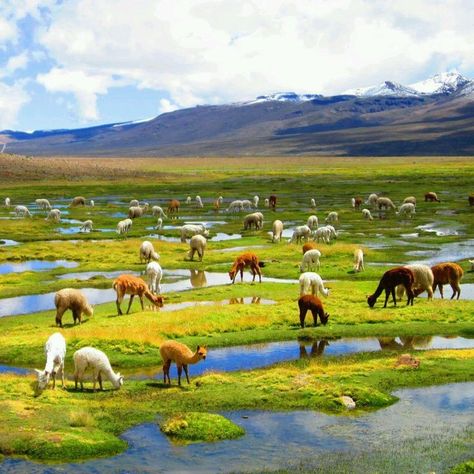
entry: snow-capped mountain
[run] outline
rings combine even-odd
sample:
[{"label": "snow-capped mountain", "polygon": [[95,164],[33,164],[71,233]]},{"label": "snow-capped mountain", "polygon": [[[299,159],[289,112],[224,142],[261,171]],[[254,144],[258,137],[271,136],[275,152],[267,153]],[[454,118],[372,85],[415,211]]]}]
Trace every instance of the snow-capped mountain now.
[{"label": "snow-capped mountain", "polygon": [[437,74],[425,80],[414,83],[409,86],[411,88],[422,94],[449,94],[457,91],[471,81],[457,72],[445,72],[443,73]]},{"label": "snow-capped mountain", "polygon": [[416,96],[418,95],[418,91],[410,87],[403,86],[403,85],[395,82],[389,81],[385,81],[384,83],[379,85],[353,89],[351,89],[345,92],[346,94],[364,97],[381,96],[392,96],[403,97]]},{"label": "snow-capped mountain", "polygon": [[240,104],[244,105],[248,105],[271,101],[286,102],[301,102],[313,100],[322,97],[321,95],[317,94],[298,94],[294,92],[278,92],[271,94],[258,96],[255,100],[247,101]]}]

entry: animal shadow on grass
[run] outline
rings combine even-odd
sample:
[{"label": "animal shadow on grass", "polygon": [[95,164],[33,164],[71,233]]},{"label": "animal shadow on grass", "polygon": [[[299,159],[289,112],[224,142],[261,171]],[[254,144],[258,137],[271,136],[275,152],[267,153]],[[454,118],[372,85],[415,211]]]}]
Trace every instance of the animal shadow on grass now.
[{"label": "animal shadow on grass", "polygon": [[166,384],[163,382],[148,382],[146,383],[147,387],[153,388],[168,389],[174,388],[178,388],[182,390],[188,390],[188,388],[187,387],[183,385],[179,386],[177,382],[178,381],[174,382],[176,383]]},{"label": "animal shadow on grass", "polygon": [[[82,321],[81,324],[79,324],[72,322],[68,323],[64,323],[62,326],[63,329],[67,329],[75,327],[79,327],[82,325],[86,324],[89,320],[91,318],[89,318]],[[56,328],[57,326],[55,323],[50,326]]]}]

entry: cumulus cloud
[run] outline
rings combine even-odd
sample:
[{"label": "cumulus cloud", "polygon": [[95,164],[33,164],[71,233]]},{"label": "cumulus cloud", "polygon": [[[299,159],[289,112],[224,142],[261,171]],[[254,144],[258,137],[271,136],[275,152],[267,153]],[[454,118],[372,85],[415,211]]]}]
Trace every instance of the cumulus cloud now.
[{"label": "cumulus cloud", "polygon": [[19,81],[11,85],[0,82],[0,130],[13,127],[16,123],[18,114],[21,109],[30,99],[29,95],[25,89],[25,81]]},{"label": "cumulus cloud", "polygon": [[404,83],[411,83],[437,71],[437,67],[457,67],[467,75],[474,72],[474,30],[471,25],[474,14],[474,4],[467,0],[434,0],[428,4],[423,0],[400,0],[396,2],[374,2],[370,0],[253,0],[135,0],[131,9],[129,0],[66,0],[50,7],[49,22],[38,35],[40,44],[57,64],[50,72],[39,76],[38,80],[50,91],[72,92],[75,96],[84,119],[94,120],[97,116],[97,94],[105,94],[110,87],[126,84],[159,91],[169,96],[160,103],[160,111],[204,103],[218,103],[248,99],[263,93],[285,90],[331,94],[353,87],[368,85],[390,79]]}]

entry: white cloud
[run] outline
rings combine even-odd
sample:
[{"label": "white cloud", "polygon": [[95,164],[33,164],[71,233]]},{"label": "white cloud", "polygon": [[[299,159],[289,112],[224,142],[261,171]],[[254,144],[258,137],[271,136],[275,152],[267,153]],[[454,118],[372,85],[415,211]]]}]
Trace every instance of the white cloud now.
[{"label": "white cloud", "polygon": [[14,127],[17,122],[17,117],[20,110],[25,104],[29,102],[30,98],[24,87],[24,81],[18,81],[17,83],[10,85],[0,82],[0,130]]},{"label": "white cloud", "polygon": [[159,113],[166,113],[171,112],[176,110],[180,107],[167,99],[161,99],[159,102]]},{"label": "white cloud", "polygon": [[78,100],[82,116],[90,121],[97,117],[96,96],[119,84],[129,84],[164,92],[171,98],[160,103],[161,110],[204,103],[218,103],[252,98],[259,94],[281,90],[294,90],[298,92],[336,93],[349,88],[377,83],[387,79],[408,83],[424,78],[426,71],[438,66],[457,67],[467,75],[474,72],[474,30],[471,26],[474,8],[469,0],[400,0],[396,2],[374,2],[370,0],[224,0],[135,0],[131,9],[129,0],[67,0],[50,8],[50,24],[38,35],[40,44],[45,47],[58,66],[38,78],[50,91],[72,92]]},{"label": "white cloud", "polygon": [[0,77],[10,76],[18,70],[26,68],[28,64],[29,60],[29,56],[27,52],[23,52],[15,56],[11,56],[8,60],[6,64],[0,69]]}]

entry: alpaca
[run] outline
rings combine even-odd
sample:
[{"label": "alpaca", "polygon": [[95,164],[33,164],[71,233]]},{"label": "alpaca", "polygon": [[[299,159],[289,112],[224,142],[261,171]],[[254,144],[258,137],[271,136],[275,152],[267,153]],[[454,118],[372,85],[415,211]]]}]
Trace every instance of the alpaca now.
[{"label": "alpaca", "polygon": [[425,202],[441,202],[438,198],[436,193],[434,192],[427,192],[426,194],[425,192],[424,198]]},{"label": "alpaca", "polygon": [[275,195],[271,195],[269,198],[269,207],[273,210],[277,209],[276,208],[277,197]]},{"label": "alpaca", "polygon": [[325,296],[325,297],[329,296],[329,289],[324,287],[323,281],[320,275],[314,272],[306,272],[301,274],[299,279],[300,289],[300,296],[307,294],[311,294],[315,296],[319,293]]},{"label": "alpaca", "polygon": [[363,270],[364,270],[364,257],[363,250],[359,248],[354,251],[354,272],[359,272]]},{"label": "alpaca", "polygon": [[122,315],[121,304],[125,295],[130,294],[130,299],[127,311],[128,315],[134,296],[139,296],[142,309],[142,311],[144,310],[143,295],[157,307],[162,307],[164,298],[161,296],[154,295],[149,289],[147,284],[141,279],[131,275],[124,274],[119,276],[113,283],[113,287],[117,294],[116,303],[118,315]]},{"label": "alpaca", "polygon": [[169,202],[168,207],[168,213],[169,215],[173,214],[179,214],[179,210],[180,204],[179,200],[173,199]]},{"label": "alpaca", "polygon": [[62,380],[62,387],[65,388],[64,371],[64,361],[66,353],[66,342],[62,334],[58,332],[56,332],[49,337],[45,345],[45,354],[47,359],[44,370],[42,371],[35,369],[38,381],[38,389],[43,390],[48,385],[51,375],[53,379],[53,390],[55,387],[56,377],[56,373],[61,372]]},{"label": "alpaca", "polygon": [[188,371],[188,365],[197,363],[201,360],[205,360],[207,355],[207,351],[206,347],[197,346],[196,352],[194,353],[185,345],[175,341],[170,340],[163,342],[160,346],[160,353],[163,363],[164,383],[171,384],[169,372],[172,361],[175,362],[177,366],[178,376],[178,385],[181,385],[181,376],[183,367],[189,385],[190,381]]},{"label": "alpaca", "polygon": [[90,317],[93,315],[93,308],[88,302],[86,297],[80,290],[71,288],[65,288],[56,292],[54,301],[56,309],[56,325],[62,327],[62,319],[64,312],[69,309],[72,311],[74,323],[79,322],[81,325],[82,317],[82,313],[84,313]]},{"label": "alpaca", "polygon": [[281,220],[275,220],[272,225],[272,242],[279,241],[281,242],[281,239],[284,226]]},{"label": "alpaca", "polygon": [[253,276],[252,282],[255,282],[255,277],[258,273],[259,279],[260,284],[262,275],[260,268],[264,266],[263,262],[260,262],[258,256],[252,252],[248,252],[240,255],[236,258],[230,271],[229,272],[229,276],[233,283],[235,283],[235,277],[240,270],[241,280],[243,283],[243,271],[245,267],[250,267],[250,271]]},{"label": "alpaca", "polygon": [[317,248],[317,246],[315,242],[306,242],[302,247],[303,256],[307,251],[312,250]]},{"label": "alpaca", "polygon": [[[433,299],[433,291],[432,289],[434,281],[434,276],[432,271],[430,267],[426,265],[422,264],[414,264],[410,265],[407,265],[404,267],[410,269],[413,273],[414,277],[413,290],[415,297],[426,291],[428,295],[428,299]],[[403,285],[398,285],[396,290],[397,296],[398,301],[403,297],[405,290]]]},{"label": "alpaca", "polygon": [[314,322],[314,326],[318,325],[317,324],[318,315],[322,325],[326,325],[329,318],[329,314],[324,312],[324,309],[321,300],[316,296],[307,294],[300,297],[298,303],[300,314],[300,323],[302,328],[306,327],[305,326],[305,319],[307,311],[310,310],[313,316]]},{"label": "alpaca", "polygon": [[384,273],[374,294],[367,297],[367,301],[370,307],[373,307],[383,290],[385,290],[385,299],[384,308],[386,307],[390,294],[392,294],[394,305],[396,307],[396,300],[395,289],[397,285],[402,285],[404,286],[408,296],[407,305],[413,305],[414,295],[412,288],[414,281],[414,277],[413,273],[410,269],[403,267],[397,267]]},{"label": "alpaca", "polygon": [[359,210],[363,202],[363,199],[359,196],[358,196],[354,198],[354,209]]},{"label": "alpaca", "polygon": [[451,298],[452,300],[456,295],[458,300],[460,295],[461,290],[459,283],[463,276],[463,270],[458,264],[449,262],[436,265],[431,268],[434,277],[433,288],[434,292],[438,287],[442,299],[444,298],[443,291],[443,285],[449,283],[453,291]]},{"label": "alpaca", "polygon": [[468,200],[469,206],[474,206],[474,195],[470,195],[469,197],[468,195]]},{"label": "alpaca", "polygon": [[85,198],[81,196],[76,196],[78,197],[73,198],[72,203],[71,201],[70,207],[81,206],[85,206],[86,202],[86,200]]}]

